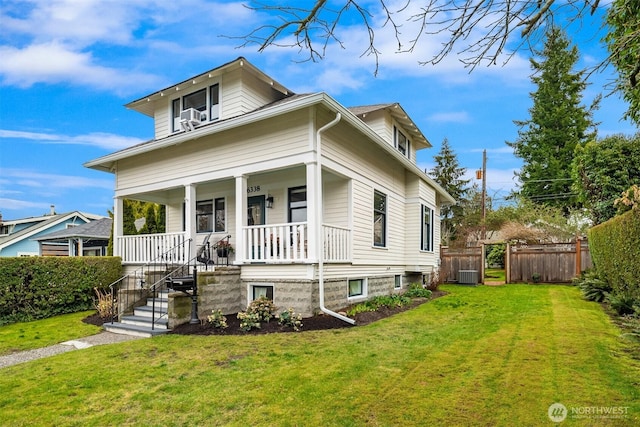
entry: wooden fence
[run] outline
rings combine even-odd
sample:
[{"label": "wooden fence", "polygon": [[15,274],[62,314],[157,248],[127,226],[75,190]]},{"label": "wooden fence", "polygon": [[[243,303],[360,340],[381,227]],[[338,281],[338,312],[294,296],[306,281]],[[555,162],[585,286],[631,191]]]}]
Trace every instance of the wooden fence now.
[{"label": "wooden fence", "polygon": [[505,256],[506,283],[527,282],[562,283],[570,282],[583,271],[593,266],[588,246],[585,241],[578,240],[578,242],[553,244],[525,245],[507,245],[507,250]]},{"label": "wooden fence", "polygon": [[478,272],[479,281],[481,282],[484,275],[484,269],[483,256],[484,250],[482,246],[477,247],[457,248],[441,247],[440,256],[441,254],[441,263],[439,271],[440,282],[458,282],[459,271],[464,270],[474,270]]},{"label": "wooden fence", "polygon": [[[546,283],[568,283],[583,271],[593,266],[588,246],[586,241],[578,240],[578,242],[554,244],[524,245],[515,245],[507,244],[507,249],[505,253],[505,269],[506,283],[515,283],[539,281]],[[463,248],[455,248],[441,247],[440,281],[445,282],[458,282],[460,271],[473,270],[478,272],[479,283],[484,283],[484,262],[486,250],[486,246],[482,245],[477,247]]]}]

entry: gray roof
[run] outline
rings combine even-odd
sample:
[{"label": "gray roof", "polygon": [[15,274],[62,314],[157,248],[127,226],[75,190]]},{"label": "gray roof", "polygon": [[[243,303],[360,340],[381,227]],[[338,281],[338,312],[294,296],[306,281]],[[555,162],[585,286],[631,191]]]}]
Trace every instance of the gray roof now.
[{"label": "gray roof", "polygon": [[108,218],[102,218],[81,225],[50,233],[37,238],[36,240],[41,241],[64,240],[72,238],[93,239],[109,240],[111,233],[112,219]]},{"label": "gray roof", "polygon": [[379,110],[390,107],[394,105],[393,103],[389,103],[385,104],[381,104],[369,105],[362,106],[348,107],[348,110],[352,112],[354,114],[358,116],[359,115],[370,113],[370,112]]}]

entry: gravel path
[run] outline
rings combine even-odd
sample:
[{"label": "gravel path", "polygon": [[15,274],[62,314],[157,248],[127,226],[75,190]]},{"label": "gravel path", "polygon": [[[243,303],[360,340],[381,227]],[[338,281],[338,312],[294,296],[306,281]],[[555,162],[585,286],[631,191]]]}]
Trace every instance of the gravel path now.
[{"label": "gravel path", "polygon": [[99,345],[118,343],[143,338],[136,336],[132,336],[103,331],[95,335],[81,338],[46,347],[0,356],[0,369],[17,364],[51,356],[76,350],[83,349]]}]

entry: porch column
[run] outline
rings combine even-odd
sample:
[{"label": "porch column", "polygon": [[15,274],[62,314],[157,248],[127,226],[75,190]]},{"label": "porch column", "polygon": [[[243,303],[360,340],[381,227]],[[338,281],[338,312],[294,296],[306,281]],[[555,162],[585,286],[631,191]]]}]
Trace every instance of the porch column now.
[{"label": "porch column", "polygon": [[197,235],[196,222],[196,186],[193,184],[185,185],[185,227],[186,239],[191,239],[191,244],[187,246],[189,247],[188,260],[195,258],[197,244],[196,239]]},{"label": "porch column", "polygon": [[123,234],[123,198],[119,197],[114,197],[113,224],[113,246],[113,256],[122,256],[121,245],[120,247],[119,241]]},{"label": "porch column", "polygon": [[246,249],[247,244],[245,235],[243,232],[243,228],[247,222],[247,175],[238,175],[234,177],[235,179],[235,214],[236,218],[235,243],[236,248],[235,249],[236,256],[235,263],[244,263],[246,259]]},{"label": "porch column", "polygon": [[317,162],[307,162],[306,167],[307,197],[307,236],[308,240],[307,249],[307,254],[308,258],[311,262],[315,262],[318,258],[317,249],[317,241],[321,231],[317,228],[322,226],[318,222],[318,210],[319,208],[318,203]]}]

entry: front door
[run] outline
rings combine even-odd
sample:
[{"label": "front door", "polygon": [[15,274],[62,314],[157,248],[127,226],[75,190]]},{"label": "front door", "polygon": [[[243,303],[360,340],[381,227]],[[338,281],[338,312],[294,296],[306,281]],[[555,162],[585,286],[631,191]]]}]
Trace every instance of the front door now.
[{"label": "front door", "polygon": [[247,225],[265,225],[265,195],[255,196],[248,197],[248,214]]}]

